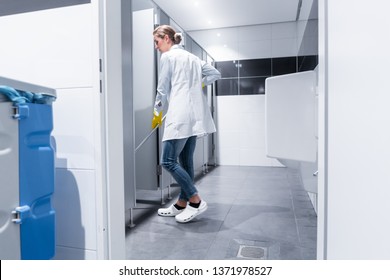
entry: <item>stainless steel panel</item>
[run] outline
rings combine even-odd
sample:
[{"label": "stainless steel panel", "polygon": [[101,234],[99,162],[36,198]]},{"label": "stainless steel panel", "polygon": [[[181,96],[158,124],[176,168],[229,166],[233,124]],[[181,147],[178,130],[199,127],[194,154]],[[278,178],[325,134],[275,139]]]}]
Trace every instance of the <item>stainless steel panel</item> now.
[{"label": "stainless steel panel", "polygon": [[[153,114],[153,107],[156,93],[155,88],[155,83],[156,79],[155,72],[155,54],[153,42],[154,18],[154,9],[147,9],[133,12],[133,87],[135,148],[136,148],[151,131],[151,121]],[[136,187],[139,189],[156,190],[158,186],[158,177],[156,171],[158,162],[157,149],[157,135],[153,134],[135,154],[136,176]]]}]

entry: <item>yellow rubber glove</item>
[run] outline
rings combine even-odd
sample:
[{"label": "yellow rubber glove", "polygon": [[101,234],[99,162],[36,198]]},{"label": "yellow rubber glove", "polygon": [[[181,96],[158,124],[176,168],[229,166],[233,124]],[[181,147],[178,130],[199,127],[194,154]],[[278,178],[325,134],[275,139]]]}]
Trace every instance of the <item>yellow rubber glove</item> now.
[{"label": "yellow rubber glove", "polygon": [[157,126],[161,126],[162,124],[162,111],[159,113],[155,111],[154,114],[154,116],[152,120],[152,129],[153,129]]},{"label": "yellow rubber glove", "polygon": [[206,87],[205,86],[205,85],[202,81],[202,88]]}]

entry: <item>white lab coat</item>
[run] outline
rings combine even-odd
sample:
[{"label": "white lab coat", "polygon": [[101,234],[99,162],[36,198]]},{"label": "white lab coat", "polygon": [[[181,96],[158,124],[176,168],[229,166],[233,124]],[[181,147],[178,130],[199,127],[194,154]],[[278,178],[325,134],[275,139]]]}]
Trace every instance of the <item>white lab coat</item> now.
[{"label": "white lab coat", "polygon": [[186,138],[193,136],[200,136],[211,133],[215,133],[216,129],[207,103],[207,99],[202,89],[202,84],[209,85],[221,77],[221,73],[209,64],[201,60],[178,45],[173,45],[170,50],[161,55],[159,76],[156,99],[154,108],[155,112],[159,113],[168,105],[165,122],[164,133],[162,141]]}]

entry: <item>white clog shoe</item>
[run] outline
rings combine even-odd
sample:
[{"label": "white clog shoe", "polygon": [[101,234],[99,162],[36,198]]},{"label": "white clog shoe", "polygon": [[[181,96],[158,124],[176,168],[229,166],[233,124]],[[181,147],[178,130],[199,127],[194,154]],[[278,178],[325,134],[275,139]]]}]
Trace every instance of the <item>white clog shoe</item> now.
[{"label": "white clog shoe", "polygon": [[201,202],[198,208],[193,207],[188,204],[186,208],[185,208],[183,212],[175,216],[176,221],[180,223],[186,223],[190,221],[207,210],[207,203],[203,200],[201,200]]},{"label": "white clog shoe", "polygon": [[163,216],[172,217],[177,215],[183,212],[184,210],[185,209],[179,210],[172,204],[170,207],[166,208],[162,208],[158,209],[158,215]]}]

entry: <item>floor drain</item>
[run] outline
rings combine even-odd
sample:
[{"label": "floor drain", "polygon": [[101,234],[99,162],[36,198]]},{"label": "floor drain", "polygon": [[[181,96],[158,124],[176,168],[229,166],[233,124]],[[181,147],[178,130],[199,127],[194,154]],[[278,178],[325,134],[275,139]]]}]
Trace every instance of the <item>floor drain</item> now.
[{"label": "floor drain", "polygon": [[271,240],[258,240],[236,239],[232,239],[229,245],[229,247],[226,253],[226,259],[245,259],[260,260],[279,259],[280,251],[280,244]]},{"label": "floor drain", "polygon": [[237,257],[241,258],[252,259],[265,259],[267,254],[266,249],[266,248],[256,246],[240,245],[237,255]]}]

